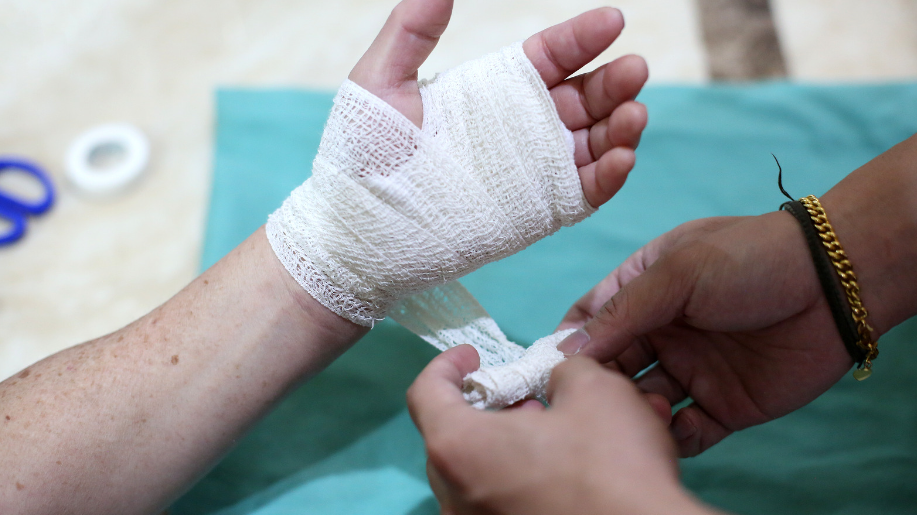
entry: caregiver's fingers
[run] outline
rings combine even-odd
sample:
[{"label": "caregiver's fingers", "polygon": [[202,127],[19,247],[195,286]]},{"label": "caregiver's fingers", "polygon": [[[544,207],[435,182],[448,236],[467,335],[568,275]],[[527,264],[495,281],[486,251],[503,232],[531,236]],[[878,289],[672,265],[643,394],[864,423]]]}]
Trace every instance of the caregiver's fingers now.
[{"label": "caregiver's fingers", "polygon": [[571,131],[586,128],[607,117],[622,104],[637,97],[649,76],[647,64],[643,58],[635,55],[627,55],[619,58],[587,74],[574,77],[559,84],[550,91],[561,119]]},{"label": "caregiver's fingers", "polygon": [[649,370],[635,381],[638,387],[645,392],[659,395],[666,399],[671,405],[675,405],[685,400],[688,396],[686,391],[680,383],[659,364]]},{"label": "caregiver's fingers", "polygon": [[672,419],[672,405],[661,395],[650,393],[645,393],[644,397],[653,410],[663,423],[664,425],[669,426]]},{"label": "caregiver's fingers", "polygon": [[551,27],[528,38],[522,45],[526,55],[538,71],[548,88],[551,88],[591,61],[607,48],[619,35],[624,26],[623,16],[618,9],[604,7],[589,11],[562,23]]},{"label": "caregiver's fingers", "polygon": [[471,345],[461,345],[444,352],[433,359],[419,375],[407,392],[407,402],[410,414],[421,433],[425,434],[445,422],[449,414],[458,410],[466,410],[471,415],[478,412],[470,407],[462,395],[463,377],[479,368],[479,357],[476,350]]},{"label": "caregiver's fingers", "polygon": [[611,361],[633,344],[637,338],[668,324],[683,314],[697,279],[699,264],[692,260],[690,254],[674,255],[670,254],[659,259],[644,272],[625,285],[606,302],[593,318],[586,323],[581,332],[574,333],[558,345],[558,349],[568,355],[582,353],[601,362]]},{"label": "caregiver's fingers", "polygon": [[581,327],[595,316],[606,302],[623,286],[644,272],[649,265],[655,260],[657,255],[654,248],[654,241],[639,249],[630,256],[620,265],[588,292],[575,302],[565,315],[555,332],[564,329]]},{"label": "caregiver's fingers", "polygon": [[610,150],[604,154],[596,161],[578,168],[581,185],[586,200],[594,208],[598,208],[613,197],[622,187],[635,164],[636,158],[634,151],[626,147],[618,147]]},{"label": "caregiver's fingers", "polygon": [[555,330],[557,332],[567,329],[577,329],[581,327],[593,317],[600,307],[605,303],[618,288],[616,284],[614,290],[610,292],[607,296],[603,293],[608,285],[606,278],[574,303],[569,309]]},{"label": "caregiver's fingers", "polygon": [[694,457],[722,440],[733,432],[714,419],[695,403],[677,411],[672,419],[670,429],[681,457]]},{"label": "caregiver's fingers", "polygon": [[618,371],[628,377],[633,377],[654,364],[657,360],[656,351],[645,337],[640,337],[635,339],[634,343],[617,356],[615,360],[611,362],[605,363],[605,366]]},{"label": "caregiver's fingers", "polygon": [[422,121],[422,107],[417,90],[417,70],[430,54],[448,25],[452,12],[453,0],[403,0],[393,10],[379,34],[351,72],[348,78],[391,104],[419,126]]}]

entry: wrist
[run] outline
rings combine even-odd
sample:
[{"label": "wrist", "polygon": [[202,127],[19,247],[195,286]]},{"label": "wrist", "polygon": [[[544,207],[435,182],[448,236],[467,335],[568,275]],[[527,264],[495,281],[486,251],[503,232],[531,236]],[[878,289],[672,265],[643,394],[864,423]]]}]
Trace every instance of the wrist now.
[{"label": "wrist", "polygon": [[822,197],[821,202],[848,257],[857,276],[861,299],[869,314],[867,321],[874,329],[874,337],[878,337],[905,320],[917,313],[917,297],[910,281],[912,264],[917,258],[917,177],[912,173],[913,163],[917,162],[917,138],[911,137],[852,173]]},{"label": "wrist", "polygon": [[289,273],[275,254],[268,241],[263,226],[255,232],[255,244],[260,268],[267,276],[270,286],[265,295],[267,301],[275,303],[275,309],[281,312],[286,319],[289,330],[302,336],[304,351],[308,349],[310,368],[323,368],[368,332],[369,328],[358,325],[336,314],[321,304],[305,291]]}]

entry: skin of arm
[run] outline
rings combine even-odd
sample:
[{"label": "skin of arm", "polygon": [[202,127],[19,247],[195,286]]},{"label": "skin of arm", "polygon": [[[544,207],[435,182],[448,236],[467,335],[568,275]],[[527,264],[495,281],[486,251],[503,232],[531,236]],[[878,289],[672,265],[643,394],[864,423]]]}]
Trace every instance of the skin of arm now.
[{"label": "skin of arm", "polygon": [[[290,389],[317,373],[366,332],[321,306],[296,284],[273,254],[262,228],[161,307],[117,332],[55,354],[0,384],[0,513],[61,515],[70,513],[157,514],[205,472]],[[646,122],[646,108],[633,100],[647,78],[646,62],[635,56],[625,56],[590,73],[565,79],[612,44],[624,25],[618,10],[606,8],[592,11],[528,38],[523,47],[549,88],[562,120],[575,135],[577,164],[585,196],[594,207],[603,204],[620,188],[634,164],[634,151]],[[376,40],[351,73],[351,79],[394,106],[419,126],[422,122],[422,106],[417,88],[417,69],[432,50],[451,17],[452,0],[407,0],[396,6]]]},{"label": "skin of arm", "polygon": [[[631,376],[656,362],[656,366],[636,380],[644,391],[662,395],[673,405],[690,396],[694,402],[675,413],[670,426],[682,456],[695,456],[737,430],[772,420],[808,404],[837,382],[854,365],[836,329],[798,221],[787,212],[774,212],[754,217],[711,218],[689,222],[647,244],[577,302],[562,321],[561,328],[583,326],[584,331],[559,346],[570,355],[579,351]],[[913,287],[917,257],[917,136],[912,136],[850,174],[819,199],[854,268],[875,339],[917,312],[917,291]],[[876,362],[875,373],[881,373],[881,359]]]},{"label": "skin of arm", "polygon": [[320,306],[292,279],[274,255],[261,228],[241,245],[158,309],[120,331],[71,348],[39,362],[0,384],[0,440],[5,450],[0,456],[0,513],[157,513],[204,473],[257,420],[293,386],[317,373],[367,331]]}]

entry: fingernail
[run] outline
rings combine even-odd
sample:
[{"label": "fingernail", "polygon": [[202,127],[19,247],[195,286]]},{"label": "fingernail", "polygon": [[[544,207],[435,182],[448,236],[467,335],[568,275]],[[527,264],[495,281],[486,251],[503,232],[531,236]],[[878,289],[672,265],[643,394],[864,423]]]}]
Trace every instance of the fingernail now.
[{"label": "fingernail", "polygon": [[576,331],[564,339],[557,347],[565,356],[569,357],[577,354],[589,342],[590,338],[583,328],[581,328]]}]

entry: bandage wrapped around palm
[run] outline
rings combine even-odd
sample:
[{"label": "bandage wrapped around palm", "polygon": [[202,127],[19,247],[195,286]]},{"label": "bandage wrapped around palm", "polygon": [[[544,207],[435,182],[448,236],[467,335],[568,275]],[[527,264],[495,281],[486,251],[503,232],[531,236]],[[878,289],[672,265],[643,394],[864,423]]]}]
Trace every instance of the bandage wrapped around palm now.
[{"label": "bandage wrapped around palm", "polygon": [[[358,324],[370,326],[388,314],[441,349],[463,343],[472,343],[481,354],[483,386],[469,376],[468,397],[480,407],[501,407],[542,392],[550,369],[564,358],[554,347],[563,338],[553,334],[550,351],[543,358],[524,360],[524,348],[509,342],[497,326],[455,280],[488,263],[513,254],[563,227],[575,224],[595,212],[584,196],[574,156],[574,137],[561,120],[543,80],[519,43],[418,83],[423,104],[423,123],[421,129],[396,109],[353,82],[347,80],[338,93],[310,176],[269,219],[266,230],[272,247],[288,271],[307,292],[333,312]],[[509,375],[532,378],[501,392],[500,368],[515,367]]]}]

